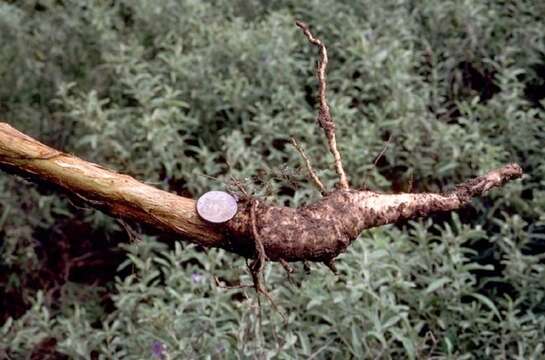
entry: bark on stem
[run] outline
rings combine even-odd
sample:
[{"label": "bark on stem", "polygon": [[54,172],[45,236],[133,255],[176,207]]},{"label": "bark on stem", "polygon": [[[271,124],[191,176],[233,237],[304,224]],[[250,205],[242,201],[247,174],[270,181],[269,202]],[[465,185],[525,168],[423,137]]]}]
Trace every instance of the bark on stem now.
[{"label": "bark on stem", "polygon": [[129,176],[120,174],[93,163],[87,162],[76,157],[53,149],[18,131],[6,123],[0,123],[0,162],[32,177],[60,187],[71,195],[75,195],[87,200],[89,204],[113,216],[146,223],[165,231],[187,237],[204,246],[220,247],[224,246],[224,237],[216,228],[202,221],[196,212],[194,200],[166,192],[140,182]]},{"label": "bark on stem", "polygon": [[[181,235],[204,247],[220,247],[247,257],[255,257],[254,233],[258,233],[267,258],[277,261],[301,261],[306,260],[327,262],[339,254],[365,229],[419,216],[426,216],[434,212],[455,210],[469,203],[472,197],[479,196],[493,187],[499,187],[511,180],[522,176],[522,169],[516,164],[510,164],[457,186],[453,191],[445,194],[383,194],[370,191],[349,190],[335,190],[313,204],[298,208],[275,207],[261,202],[254,210],[257,221],[251,221],[251,204],[256,200],[251,198],[240,200],[238,213],[233,219],[224,224],[217,225],[205,223],[196,213],[194,200],[178,196],[142,183],[129,176],[120,174],[49,147],[16,130],[6,123],[0,123],[0,163],[39,180],[60,187],[70,194],[85,198],[90,205],[103,211],[112,216],[139,221],[152,225],[161,231]],[[258,226],[254,230],[252,224]]]}]

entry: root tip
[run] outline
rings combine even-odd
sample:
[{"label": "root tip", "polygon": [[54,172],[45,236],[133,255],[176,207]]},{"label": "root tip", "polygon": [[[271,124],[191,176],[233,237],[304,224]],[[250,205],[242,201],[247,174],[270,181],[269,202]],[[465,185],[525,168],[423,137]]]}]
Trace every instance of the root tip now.
[{"label": "root tip", "polygon": [[335,261],[334,259],[330,259],[326,261],[325,260],[324,263],[335,275],[338,275],[338,271],[336,267]]}]

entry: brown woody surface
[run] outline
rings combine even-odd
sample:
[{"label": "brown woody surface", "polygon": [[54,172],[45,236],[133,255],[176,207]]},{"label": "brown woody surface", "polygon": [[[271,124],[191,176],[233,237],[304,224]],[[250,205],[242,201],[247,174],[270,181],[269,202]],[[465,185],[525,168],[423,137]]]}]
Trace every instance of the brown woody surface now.
[{"label": "brown woody surface", "polygon": [[216,228],[202,221],[196,212],[194,200],[163,191],[138,181],[130,176],[117,173],[101,166],[51,148],[18,131],[6,123],[0,123],[0,163],[16,168],[17,172],[29,174],[33,177],[61,187],[70,194],[84,198],[91,205],[98,208],[115,217],[134,220],[152,225],[161,230],[181,235],[193,239],[198,243],[208,247],[222,247],[224,238]]},{"label": "brown woody surface", "polygon": [[342,189],[334,190],[315,203],[298,208],[277,207],[249,198],[242,198],[239,203],[239,211],[233,219],[224,224],[216,225],[205,223],[196,213],[194,200],[178,196],[142,183],[129,176],[120,174],[105,168],[51,148],[18,131],[6,123],[0,123],[0,163],[16,169],[18,173],[28,174],[34,178],[60,187],[70,194],[84,198],[90,205],[116,217],[134,220],[149,224],[162,231],[181,235],[205,247],[219,247],[249,257],[255,256],[255,238],[259,236],[268,259],[279,261],[296,261],[307,260],[328,262],[342,252],[365,229],[442,211],[452,211],[469,203],[472,197],[479,196],[493,187],[498,187],[522,175],[522,169],[516,164],[510,164],[459,185],[450,192],[443,194],[419,193],[385,194],[366,190]]}]

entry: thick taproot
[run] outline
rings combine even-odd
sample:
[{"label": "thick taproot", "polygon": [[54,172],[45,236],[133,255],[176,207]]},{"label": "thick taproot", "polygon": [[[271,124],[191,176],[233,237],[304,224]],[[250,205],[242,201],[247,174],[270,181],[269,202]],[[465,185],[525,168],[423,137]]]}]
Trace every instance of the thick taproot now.
[{"label": "thick taproot", "polygon": [[[370,191],[348,190],[335,190],[313,204],[296,208],[272,206],[260,202],[257,208],[256,224],[259,237],[264,246],[267,257],[272,260],[301,261],[320,261],[327,262],[342,253],[363,230],[413,218],[427,216],[433,213],[458,209],[470,203],[471,199],[482,194],[492,188],[501,186],[508,181],[522,176],[522,169],[516,164],[510,164],[457,186],[446,194],[419,193],[384,194]],[[254,256],[254,247],[249,210],[252,199],[240,201],[238,215],[225,224],[230,244],[230,250],[245,256]]]}]

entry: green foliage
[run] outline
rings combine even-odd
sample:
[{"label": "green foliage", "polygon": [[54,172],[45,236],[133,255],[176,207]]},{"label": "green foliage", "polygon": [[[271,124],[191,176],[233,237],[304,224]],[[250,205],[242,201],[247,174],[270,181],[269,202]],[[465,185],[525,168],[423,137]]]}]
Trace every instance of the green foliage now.
[{"label": "green foliage", "polygon": [[[0,118],[49,144],[153,184],[191,197],[226,184],[232,176],[242,180],[250,190],[272,202],[294,206],[316,199],[317,194],[301,169],[301,160],[287,140],[296,136],[329,188],[336,180],[321,132],[314,123],[316,83],[313,70],[317,54],[294,25],[294,19],[303,19],[329,48],[328,93],[346,169],[353,186],[403,190],[436,191],[507,162],[518,161],[529,176],[474,203],[476,210],[367,232],[340,258],[338,279],[319,266],[306,276],[301,270],[290,284],[279,265],[267,268],[267,282],[288,324],[264,301],[261,319],[252,290],[224,290],[214,285],[214,275],[230,284],[250,283],[243,260],[220,251],[168,245],[150,235],[128,245],[119,225],[98,212],[86,210],[45,188],[7,174],[0,176],[0,309],[0,357],[17,358],[53,351],[74,358],[148,358],[155,340],[165,344],[169,358],[430,358],[540,358],[545,330],[543,243],[545,239],[545,43],[544,4],[540,1],[498,2],[458,0],[440,1],[230,1],[121,0],[117,1],[25,1],[0,3]],[[84,279],[77,268],[107,248],[122,247],[112,264],[120,268],[94,280]],[[376,167],[372,162],[390,136],[392,141]],[[65,264],[66,275],[51,274],[54,261]]]}]

